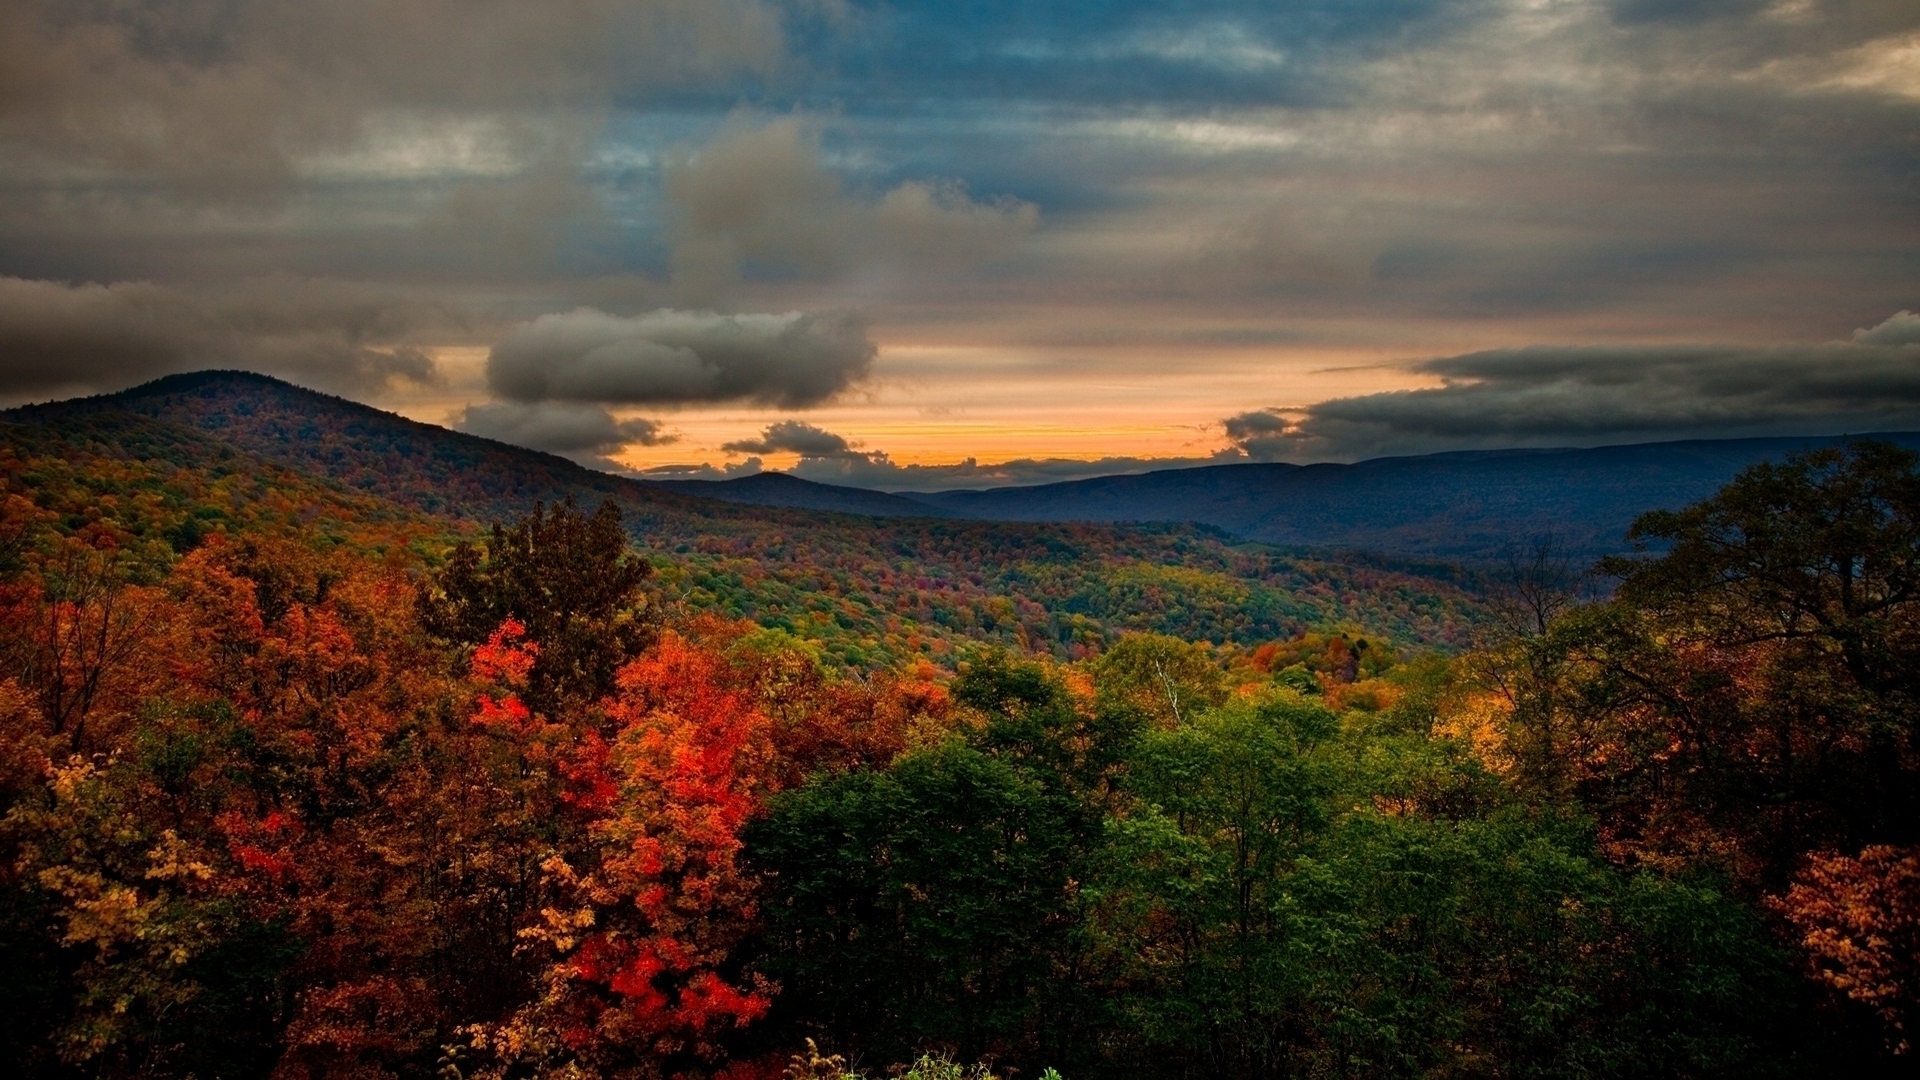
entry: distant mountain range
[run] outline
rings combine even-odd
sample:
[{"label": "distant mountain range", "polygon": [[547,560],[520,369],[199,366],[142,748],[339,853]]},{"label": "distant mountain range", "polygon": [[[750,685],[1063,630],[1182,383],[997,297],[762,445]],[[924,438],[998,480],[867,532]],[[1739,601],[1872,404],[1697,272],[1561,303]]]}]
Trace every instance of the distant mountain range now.
[{"label": "distant mountain range", "polygon": [[[967,491],[893,493],[811,482],[788,474],[766,473],[723,481],[643,481],[596,472],[557,457],[430,425],[246,372],[204,372],[165,378],[124,392],[0,412],[0,420],[54,421],[63,416],[123,412],[191,427],[268,458],[419,509],[489,519],[522,512],[536,500],[619,498],[639,526],[684,535],[741,526],[740,506],[756,521],[799,522],[780,511],[1015,522],[1174,522],[1208,525],[1245,540],[1289,548],[1335,548],[1413,560],[1483,561],[1549,532],[1578,555],[1620,551],[1633,518],[1653,508],[1677,508],[1712,493],[1747,466],[1801,449],[1841,442],[1837,437],[1695,440],[1582,449],[1504,450],[1376,459],[1353,464],[1235,464],[1114,476],[1034,486]],[[1920,432],[1865,435],[1920,450]]]},{"label": "distant mountain range", "polygon": [[[1505,549],[1551,533],[1570,553],[1591,556],[1621,551],[1632,520],[1648,510],[1680,507],[1708,496],[1753,463],[1780,460],[1793,451],[1843,442],[1842,436],[1679,441],[1579,449],[1523,449],[1384,458],[1349,464],[1230,464],[983,490],[881,493],[804,481],[786,474],[768,473],[725,481],[672,482],[673,490],[741,503],[839,510],[890,516],[920,512],[999,521],[1188,522],[1210,525],[1245,539],[1285,547],[1351,549],[1402,558],[1477,561],[1499,558]],[[1920,449],[1920,432],[1858,435]]]},{"label": "distant mountain range", "polygon": [[[1712,494],[1742,470],[1761,461],[1779,461],[1793,451],[1845,442],[1842,436],[1679,441],[1580,449],[1524,449],[1385,458],[1350,464],[1236,464],[1097,478],[1035,486],[901,495],[934,507],[979,518],[1013,521],[1187,521],[1212,525],[1247,539],[1283,546],[1352,548],[1411,558],[1480,559],[1495,555],[1507,545],[1551,532],[1572,552],[1594,555],[1623,550],[1625,533],[1637,515],[1656,508],[1676,509]],[[1920,432],[1857,435],[1920,450]]]}]

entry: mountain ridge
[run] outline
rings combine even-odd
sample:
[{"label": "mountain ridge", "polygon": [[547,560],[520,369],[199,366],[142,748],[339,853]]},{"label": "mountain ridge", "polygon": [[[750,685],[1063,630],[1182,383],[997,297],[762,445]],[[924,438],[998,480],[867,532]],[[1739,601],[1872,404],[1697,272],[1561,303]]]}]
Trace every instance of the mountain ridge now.
[{"label": "mountain ridge", "polygon": [[1185,521],[1212,525],[1235,535],[1276,546],[1351,548],[1413,558],[1484,561],[1542,534],[1553,534],[1570,553],[1592,556],[1626,550],[1625,533],[1635,518],[1649,510],[1678,508],[1713,493],[1741,470],[1760,461],[1777,460],[1795,450],[1872,437],[1920,450],[1920,432],[1884,432],[1859,435],[1673,441],[1588,448],[1520,448],[1378,458],[1350,464],[1237,463],[1091,478],[1038,485],[945,492],[895,492],[901,496],[987,520],[1120,522]]},{"label": "mountain ridge", "polygon": [[872,518],[1038,523],[1185,523],[1211,527],[1237,538],[1288,550],[1361,551],[1392,559],[1485,564],[1543,534],[1552,534],[1574,555],[1589,557],[1626,550],[1626,528],[1644,511],[1682,506],[1710,494],[1747,466],[1802,448],[1869,436],[1920,449],[1920,433],[1672,441],[1589,448],[1517,448],[1378,458],[1350,464],[1235,463],[1106,476],[1047,484],[942,492],[890,492],[821,483],[775,471],[722,481],[648,480],[600,472],[560,457],[422,422],[251,372],[205,371],[173,375],[115,393],[6,410],[0,419],[54,421],[63,416],[119,410],[208,432],[248,452],[420,510],[492,521],[526,512],[538,501],[619,499],[637,531],[664,530],[683,537],[748,528],[803,526],[822,514]]}]

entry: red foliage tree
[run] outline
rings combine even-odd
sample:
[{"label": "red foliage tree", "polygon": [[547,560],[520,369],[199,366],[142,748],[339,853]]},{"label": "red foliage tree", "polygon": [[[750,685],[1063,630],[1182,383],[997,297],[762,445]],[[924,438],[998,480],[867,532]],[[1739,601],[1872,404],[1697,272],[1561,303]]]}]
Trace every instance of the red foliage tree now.
[{"label": "red foliage tree", "polygon": [[546,867],[564,897],[527,936],[546,945],[554,954],[542,998],[506,1024],[481,1033],[480,1043],[509,1065],[564,1062],[581,1069],[635,1068],[662,1072],[716,1058],[721,1034],[763,1016],[773,988],[763,979],[731,971],[728,962],[754,916],[753,884],[738,863],[740,829],[758,809],[771,750],[769,722],[746,688],[734,683],[720,654],[670,632],[644,655],[620,669],[617,694],[602,704],[611,737],[589,730],[567,766],[568,801],[589,820],[587,850],[550,859]]}]

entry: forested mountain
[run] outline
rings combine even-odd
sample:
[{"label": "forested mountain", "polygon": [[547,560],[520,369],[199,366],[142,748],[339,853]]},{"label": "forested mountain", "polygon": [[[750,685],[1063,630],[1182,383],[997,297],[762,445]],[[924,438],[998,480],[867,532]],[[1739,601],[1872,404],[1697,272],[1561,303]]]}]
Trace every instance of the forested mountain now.
[{"label": "forested mountain", "polygon": [[[1347,548],[1413,558],[1498,561],[1517,540],[1553,533],[1565,548],[1591,557],[1623,550],[1626,529],[1638,514],[1657,508],[1673,509],[1707,496],[1749,466],[1809,447],[1838,444],[1835,438],[1768,438],[1669,442],[1584,449],[1508,450],[1375,459],[1354,464],[1236,464],[977,491],[900,493],[929,505],[979,518],[1027,521],[1184,521],[1210,524],[1241,537],[1277,545]],[[1920,446],[1920,432],[1871,435],[1903,446]]]},{"label": "forested mountain", "polygon": [[1149,630],[1217,641],[1253,641],[1324,625],[1354,625],[1434,644],[1464,643],[1480,605],[1443,572],[1329,560],[1241,545],[1216,530],[1179,525],[1128,527],[873,517],[715,501],[589,470],[563,459],[424,424],[254,374],[212,372],[163,379],[119,394],[0,412],[0,444],[37,463],[70,455],[56,443],[149,468],[157,462],[190,471],[229,470],[257,461],[386,505],[389,513],[436,519],[445,530],[467,529],[571,498],[587,509],[611,498],[639,543],[662,558],[661,580],[670,597],[698,610],[745,618],[821,641],[834,657],[855,666],[994,643],[1066,656],[1082,654],[1122,630]]},{"label": "forested mountain", "polygon": [[166,377],[119,393],[21,408],[0,414],[0,421],[58,426],[74,418],[105,413],[125,413],[190,428],[236,448],[425,512],[490,520],[527,511],[537,501],[553,502],[570,496],[584,504],[615,496],[638,520],[682,520],[715,513],[726,519],[729,509],[581,467],[566,459],[419,422],[249,372],[211,371]]}]

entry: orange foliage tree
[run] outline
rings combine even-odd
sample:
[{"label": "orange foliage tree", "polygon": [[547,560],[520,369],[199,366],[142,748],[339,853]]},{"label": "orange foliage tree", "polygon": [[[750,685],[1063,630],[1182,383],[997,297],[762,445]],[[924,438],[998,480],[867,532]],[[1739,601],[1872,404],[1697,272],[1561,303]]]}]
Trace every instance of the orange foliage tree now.
[{"label": "orange foliage tree", "polygon": [[1772,900],[1770,905],[1796,927],[1816,978],[1834,990],[1871,1008],[1886,1025],[1888,1048],[1897,1055],[1909,1052],[1911,1028],[1920,1014],[1920,868],[1920,849],[1878,845],[1865,848],[1857,858],[1831,852],[1814,853],[1786,895]]}]

